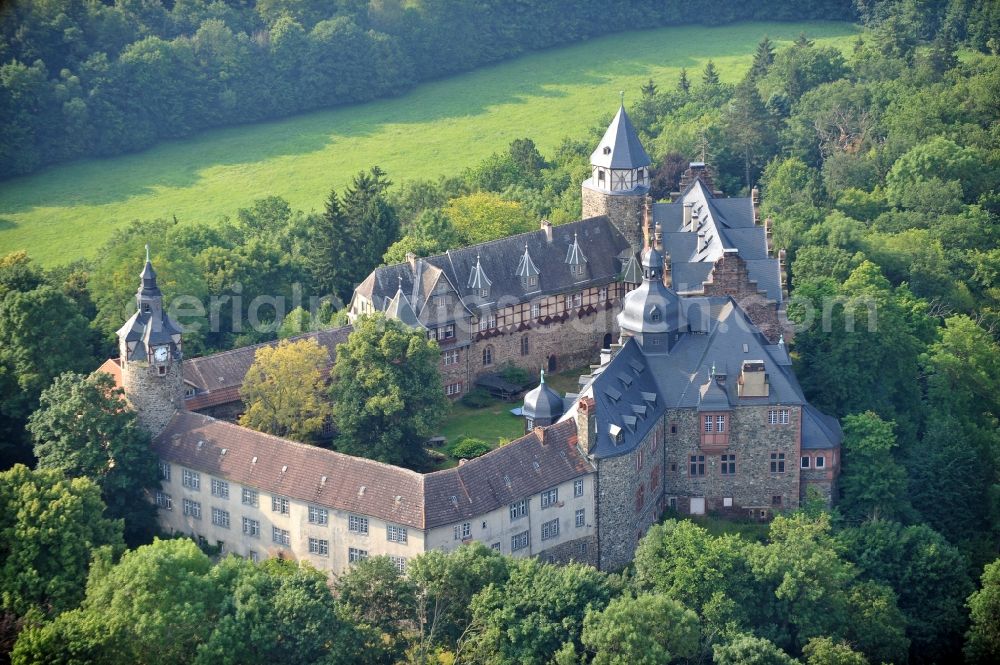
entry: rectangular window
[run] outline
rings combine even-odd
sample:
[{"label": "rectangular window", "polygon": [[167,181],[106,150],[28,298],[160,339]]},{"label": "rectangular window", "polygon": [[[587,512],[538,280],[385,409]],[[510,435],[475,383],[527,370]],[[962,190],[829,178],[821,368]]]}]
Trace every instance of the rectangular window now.
[{"label": "rectangular window", "polygon": [[289,501],[287,498],[278,496],[272,496],[272,512],[288,515],[289,513]]},{"label": "rectangular window", "polygon": [[213,496],[225,499],[229,499],[229,486],[228,482],[214,478],[211,478],[211,492]]},{"label": "rectangular window", "polygon": [[582,306],[583,295],[581,291],[581,293],[577,293],[573,295],[573,306],[578,308]]},{"label": "rectangular window", "polygon": [[542,523],[541,536],[542,540],[548,540],[557,537],[559,534],[559,519],[558,518]]},{"label": "rectangular window", "polygon": [[529,545],[529,531],[525,531],[511,537],[511,551],[516,551],[527,548]]},{"label": "rectangular window", "polygon": [[558,487],[541,492],[541,508],[546,508],[557,503],[558,501]]},{"label": "rectangular window", "polygon": [[704,418],[704,432],[713,432],[713,425],[714,421],[712,416],[706,415]]},{"label": "rectangular window", "polygon": [[585,526],[585,509],[581,508],[575,511],[575,526],[578,528]]},{"label": "rectangular window", "polygon": [[692,455],[690,458],[690,476],[705,476],[705,455]]},{"label": "rectangular window", "polygon": [[308,522],[312,524],[323,525],[328,525],[328,509],[309,506],[308,511]]},{"label": "rectangular window", "polygon": [[531,315],[530,313],[531,318],[536,319],[540,317],[540,303],[532,303],[531,308]]},{"label": "rectangular window", "polygon": [[602,302],[608,300],[608,287],[600,287],[598,294],[598,300]]},{"label": "rectangular window", "polygon": [[201,503],[187,499],[183,499],[183,514],[199,520],[201,519]]},{"label": "rectangular window", "polygon": [[455,324],[448,324],[443,328],[444,339],[453,339],[455,336]]},{"label": "rectangular window", "polygon": [[182,473],[182,486],[195,490],[200,490],[200,473],[186,469],[184,469]]},{"label": "rectangular window", "polygon": [[243,488],[241,494],[241,500],[243,505],[258,507],[259,501],[259,496],[257,491],[249,488]]},{"label": "rectangular window", "polygon": [[407,543],[408,535],[407,529],[403,527],[392,525],[387,525],[387,540],[391,542],[401,543],[403,544]]},{"label": "rectangular window", "polygon": [[287,530],[281,529],[277,527],[272,527],[272,539],[274,543],[285,546],[290,546],[290,532]]},{"label": "rectangular window", "polygon": [[443,364],[446,366],[457,364],[459,361],[459,352],[457,349],[446,351],[443,355]]},{"label": "rectangular window", "polygon": [[578,479],[574,481],[574,497],[580,497],[584,495],[584,479]]},{"label": "rectangular window", "polygon": [[772,506],[779,507],[783,506],[782,505],[782,496],[780,495],[773,495],[772,498]]},{"label": "rectangular window", "polygon": [[768,411],[768,425],[789,424],[790,420],[789,409],[772,409]]},{"label": "rectangular window", "polygon": [[716,418],[716,431],[721,433],[726,431],[726,415],[718,415]]},{"label": "rectangular window", "polygon": [[354,515],[349,515],[349,531],[352,532],[364,535],[368,535],[369,531],[369,522],[368,518]]},{"label": "rectangular window", "polygon": [[324,539],[319,539],[310,537],[308,540],[308,550],[310,554],[322,556],[329,556],[329,541]]},{"label": "rectangular window", "polygon": [[259,537],[260,531],[260,525],[259,521],[248,517],[242,517],[242,530],[244,534],[255,538]]},{"label": "rectangular window", "polygon": [[720,459],[720,464],[721,474],[730,476],[736,473],[736,454],[723,454]]},{"label": "rectangular window", "polygon": [[259,561],[259,554],[255,551],[250,551],[248,555],[248,560],[249,560],[254,563],[258,563]]},{"label": "rectangular window", "polygon": [[770,453],[770,469],[771,473],[785,473],[785,453]]},{"label": "rectangular window", "polygon": [[164,493],[160,491],[157,491],[155,496],[156,502],[157,507],[163,509],[168,510],[172,510],[172,497],[168,494]]},{"label": "rectangular window", "polygon": [[355,563],[363,560],[368,558],[368,551],[366,550],[351,547],[349,550],[349,563]]},{"label": "rectangular window", "polygon": [[811,468],[811,460],[809,456],[801,456],[800,461],[800,468],[807,469]]},{"label": "rectangular window", "polygon": [[462,383],[461,382],[457,383],[453,383],[446,386],[446,395],[451,396],[459,394],[462,392]]},{"label": "rectangular window", "polygon": [[821,455],[817,455],[815,459],[815,468],[819,469],[821,468],[825,468],[825,456]]},{"label": "rectangular window", "polygon": [[390,559],[395,566],[397,570],[401,574],[406,574],[406,565],[407,561],[405,557],[397,556],[390,556]]},{"label": "rectangular window", "polygon": [[454,525],[453,530],[454,540],[465,540],[471,538],[471,522],[466,522],[459,525]]},{"label": "rectangular window", "polygon": [[500,552],[501,550],[501,546],[500,542],[495,542],[490,546],[493,551]]},{"label": "rectangular window", "polygon": [[167,462],[161,460],[159,463],[159,469],[160,479],[164,481],[171,481],[171,465]]},{"label": "rectangular window", "polygon": [[527,500],[521,500],[510,504],[509,508],[511,521],[519,519],[523,517],[527,514]]},{"label": "rectangular window", "polygon": [[230,516],[229,512],[224,510],[212,507],[212,521],[214,525],[229,529],[230,525]]}]

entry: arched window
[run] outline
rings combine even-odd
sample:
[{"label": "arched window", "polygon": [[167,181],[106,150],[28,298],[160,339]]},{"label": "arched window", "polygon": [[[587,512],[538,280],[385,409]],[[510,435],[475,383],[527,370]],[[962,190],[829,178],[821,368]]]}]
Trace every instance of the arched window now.
[{"label": "arched window", "polygon": [[483,349],[482,359],[483,357],[483,366],[489,366],[493,364],[493,348],[490,344]]},{"label": "arched window", "polygon": [[529,354],[529,339],[527,334],[521,337],[520,343],[520,347],[521,355],[525,356]]}]

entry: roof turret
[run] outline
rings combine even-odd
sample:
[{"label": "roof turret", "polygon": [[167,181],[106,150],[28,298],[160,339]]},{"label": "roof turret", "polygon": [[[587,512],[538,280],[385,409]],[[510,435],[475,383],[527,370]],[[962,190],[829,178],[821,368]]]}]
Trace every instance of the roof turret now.
[{"label": "roof turret", "polygon": [[651,165],[651,160],[644,149],[634,128],[622,104],[611,122],[598,146],[592,154],[590,160],[592,165],[602,167],[614,169],[635,169]]},{"label": "roof turret", "polygon": [[469,288],[477,291],[487,289],[491,286],[492,282],[486,275],[481,265],[480,256],[477,252],[476,263],[470,274],[467,286]]},{"label": "roof turret", "polygon": [[516,271],[515,275],[523,279],[525,278],[536,277],[541,273],[534,263],[529,252],[527,243],[525,243],[524,253],[521,258]]},{"label": "roof turret", "polygon": [[544,369],[540,371],[540,385],[528,392],[525,396],[522,412],[524,416],[535,421],[545,421],[552,423],[562,416],[564,406],[563,399],[545,383]]}]

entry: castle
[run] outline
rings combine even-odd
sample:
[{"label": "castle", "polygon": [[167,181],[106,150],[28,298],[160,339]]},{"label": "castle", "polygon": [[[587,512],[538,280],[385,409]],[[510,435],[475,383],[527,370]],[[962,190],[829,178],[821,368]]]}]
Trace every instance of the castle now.
[{"label": "castle", "polygon": [[[240,412],[239,388],[258,346],[184,360],[180,328],[167,316],[148,255],[137,296],[137,313],[119,330],[120,357],[101,366],[118,379],[160,457],[161,487],[155,497],[164,530],[192,535],[241,556],[294,558],[336,572],[367,556],[388,555],[403,572],[409,559],[427,549],[449,549],[474,540],[506,554],[586,562],[607,570],[629,563],[638,540],[668,507],[686,514],[721,513],[762,519],[798,504],[811,486],[831,501],[836,493],[841,434],[837,421],[808,405],[794,376],[785,343],[783,260],[772,255],[769,225],[759,223],[756,191],[748,198],[722,198],[704,164],[692,163],[671,203],[653,203],[648,196],[650,161],[622,106],[592,156],[592,175],[582,186],[584,220],[556,227],[544,222],[537,231],[376,269],[357,287],[349,308],[351,317],[377,311],[423,331],[440,344],[442,381],[448,396],[460,396],[502,364],[554,370],[595,362],[575,393],[560,397],[544,381],[524,397],[525,436],[452,469],[424,474],[262,434],[228,422]],[[328,350],[331,365],[351,327],[308,334]]]}]

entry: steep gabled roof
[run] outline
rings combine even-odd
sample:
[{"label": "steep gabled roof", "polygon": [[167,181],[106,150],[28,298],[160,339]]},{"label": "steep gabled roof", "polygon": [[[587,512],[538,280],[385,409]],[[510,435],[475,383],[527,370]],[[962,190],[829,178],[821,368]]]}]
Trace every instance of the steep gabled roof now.
[{"label": "steep gabled roof", "polygon": [[643,147],[623,105],[622,105],[611,122],[597,147],[593,152],[590,159],[592,165],[615,169],[633,169],[647,166],[651,164],[651,160]]}]

